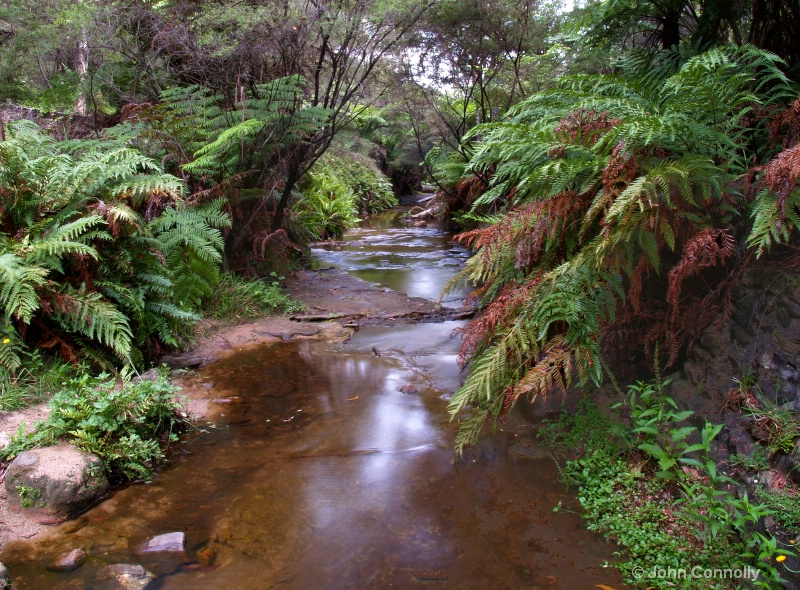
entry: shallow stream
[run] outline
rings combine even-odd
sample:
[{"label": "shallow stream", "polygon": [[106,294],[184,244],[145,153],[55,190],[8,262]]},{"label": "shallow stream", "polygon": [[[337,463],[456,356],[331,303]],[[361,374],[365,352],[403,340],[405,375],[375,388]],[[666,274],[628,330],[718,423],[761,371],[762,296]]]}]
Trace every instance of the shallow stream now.
[{"label": "shallow stream", "polygon": [[[446,416],[447,399],[464,378],[455,364],[459,341],[450,335],[463,321],[386,327],[361,327],[345,345],[305,341],[253,348],[202,369],[204,379],[212,385],[223,412],[215,425],[191,437],[171,464],[149,483],[116,490],[109,499],[75,521],[59,526],[42,541],[10,545],[0,558],[9,567],[20,590],[75,588],[104,589],[94,574],[107,563],[140,563],[159,576],[150,589],[334,589],[443,587],[466,589],[540,588],[574,590],[602,583],[621,588],[617,574],[601,565],[612,558],[612,546],[586,531],[578,515],[551,509],[567,496],[551,458],[528,458],[511,451],[531,435],[524,425],[496,432],[456,464],[452,452],[456,426]],[[351,234],[342,246],[317,250],[318,266],[336,265],[372,282],[434,300],[467,255],[444,233],[431,228],[403,229],[389,215]],[[186,556],[137,556],[134,549],[150,536],[183,530],[188,540]],[[44,566],[57,555],[79,546],[92,556],[84,566],[70,574],[49,573]],[[448,302],[454,306],[463,294],[455,293]]]}]

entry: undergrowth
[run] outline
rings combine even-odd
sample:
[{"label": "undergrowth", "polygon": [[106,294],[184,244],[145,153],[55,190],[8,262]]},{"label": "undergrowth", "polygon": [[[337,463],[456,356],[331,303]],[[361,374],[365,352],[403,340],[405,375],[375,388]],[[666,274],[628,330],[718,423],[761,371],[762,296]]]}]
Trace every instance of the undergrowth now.
[{"label": "undergrowth", "polygon": [[98,455],[111,475],[133,480],[146,480],[150,478],[153,467],[165,459],[164,449],[177,438],[176,432],[184,421],[179,413],[180,405],[175,398],[176,388],[162,375],[157,381],[137,380],[126,381],[119,387],[117,381],[104,374],[97,377],[86,375],[70,380],[53,397],[50,403],[51,412],[47,420],[36,424],[33,432],[25,433],[23,424],[9,445],[0,450],[0,457],[9,461],[25,450],[54,444],[63,439],[79,448]]},{"label": "undergrowth", "polygon": [[14,377],[6,373],[0,372],[0,411],[15,411],[46,400],[69,379],[85,369],[84,365],[65,362],[59,359],[43,355],[38,349],[30,353],[25,360],[25,366],[19,369]]},{"label": "undergrowth", "polygon": [[[737,578],[691,574],[721,568],[748,576],[753,588],[774,588],[780,584],[784,561],[795,552],[791,545],[784,545],[761,526],[765,518],[781,511],[800,516],[800,505],[794,497],[759,494],[757,501],[738,491],[736,482],[719,471],[710,456],[713,441],[722,427],[706,424],[700,427],[689,424],[693,412],[678,410],[674,401],[662,392],[663,383],[653,382],[629,386],[625,401],[606,412],[590,399],[582,399],[577,412],[547,424],[538,434],[548,446],[569,456],[561,471],[565,483],[575,488],[589,529],[602,533],[619,545],[617,566],[628,583],[637,588],[721,589],[739,587]],[[686,576],[668,574],[669,570],[686,572]]]},{"label": "undergrowth", "polygon": [[269,279],[246,279],[231,273],[224,275],[215,293],[205,301],[204,307],[208,316],[218,319],[241,321],[274,314],[299,312],[303,309],[303,305],[282,292],[280,287],[282,278],[271,272]]}]

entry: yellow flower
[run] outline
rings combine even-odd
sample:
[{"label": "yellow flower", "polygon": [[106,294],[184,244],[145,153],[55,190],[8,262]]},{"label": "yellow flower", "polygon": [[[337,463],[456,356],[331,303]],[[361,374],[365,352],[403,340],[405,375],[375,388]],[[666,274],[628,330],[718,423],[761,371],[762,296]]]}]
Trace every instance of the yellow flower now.
[{"label": "yellow flower", "polygon": [[780,555],[775,558],[777,563],[778,561],[779,563],[784,561],[787,559],[785,555]]},{"label": "yellow flower", "polygon": [[10,339],[9,338],[5,338],[4,340],[3,338],[3,344],[8,344],[10,343]]}]

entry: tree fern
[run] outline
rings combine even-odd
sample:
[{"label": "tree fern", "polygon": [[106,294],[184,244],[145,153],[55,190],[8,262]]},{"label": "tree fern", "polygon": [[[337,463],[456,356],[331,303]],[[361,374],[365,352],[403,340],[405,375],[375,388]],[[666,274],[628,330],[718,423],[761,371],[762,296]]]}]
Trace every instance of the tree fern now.
[{"label": "tree fern", "polygon": [[[35,126],[24,122],[9,125],[10,139],[0,145],[0,194],[7,198],[0,210],[0,306],[13,346],[3,349],[0,364],[7,372],[19,366],[19,353],[28,343],[59,350],[65,358],[75,358],[78,353],[106,367],[141,361],[161,343],[175,345],[184,324],[197,320],[198,299],[212,291],[218,282],[223,242],[221,231],[230,222],[219,201],[195,209],[184,204],[185,185],[181,180],[162,171],[158,163],[116,137],[58,142],[41,134]],[[20,334],[33,340],[26,343]]]},{"label": "tree fern", "polygon": [[[696,56],[636,51],[619,62],[635,74],[569,77],[514,107],[504,121],[474,128],[467,139],[476,143],[466,172],[489,178],[487,190],[475,201],[471,213],[475,218],[500,207],[506,215],[487,226],[461,235],[461,240],[477,250],[458,278],[479,282],[484,315],[466,328],[460,357],[470,363],[470,375],[450,403],[452,416],[471,406],[477,419],[496,418],[520,397],[532,399],[569,386],[573,379],[601,381],[604,345],[614,342],[615,354],[630,354],[629,362],[661,341],[670,363],[713,317],[714,306],[680,285],[701,274],[706,282],[726,281],[725,265],[734,264],[734,225],[748,218],[747,207],[735,202],[732,190],[752,160],[763,157],[748,151],[763,127],[749,126],[758,110],[785,98],[789,87],[774,56],[747,46],[739,48],[722,47]],[[800,216],[797,206],[797,175],[791,176],[788,156],[778,156],[763,172],[764,179],[794,178],[787,184],[770,183],[755,199],[752,244],[763,249],[772,241],[786,241]],[[456,445],[459,450],[479,433],[474,420],[466,422]],[[629,322],[638,322],[639,341],[617,337]]]}]

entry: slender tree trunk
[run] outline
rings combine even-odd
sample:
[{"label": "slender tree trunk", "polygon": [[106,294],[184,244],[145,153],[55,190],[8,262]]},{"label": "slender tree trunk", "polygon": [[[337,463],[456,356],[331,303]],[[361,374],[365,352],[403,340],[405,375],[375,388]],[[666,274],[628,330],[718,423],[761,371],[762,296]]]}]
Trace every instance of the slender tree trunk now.
[{"label": "slender tree trunk", "polygon": [[297,155],[292,158],[287,175],[285,184],[283,189],[272,220],[271,232],[274,232],[282,228],[284,215],[294,189],[300,177],[300,168],[302,164],[303,155]]},{"label": "slender tree trunk", "polygon": [[[82,84],[86,78],[88,71],[89,54],[88,45],[88,36],[85,28],[82,28],[75,61],[76,69],[79,76],[79,84]],[[74,114],[83,116],[87,114],[87,99],[85,91],[80,88],[74,103],[73,108]]]}]

